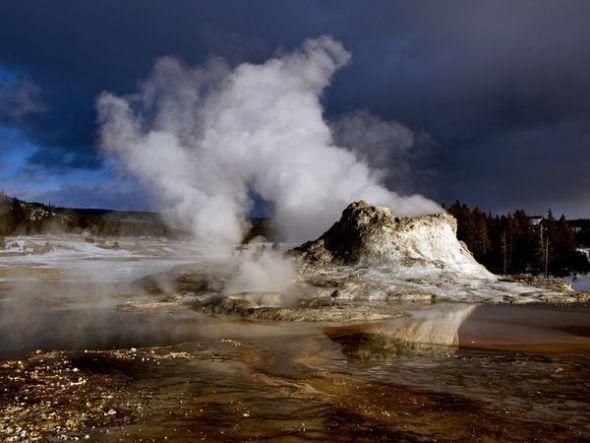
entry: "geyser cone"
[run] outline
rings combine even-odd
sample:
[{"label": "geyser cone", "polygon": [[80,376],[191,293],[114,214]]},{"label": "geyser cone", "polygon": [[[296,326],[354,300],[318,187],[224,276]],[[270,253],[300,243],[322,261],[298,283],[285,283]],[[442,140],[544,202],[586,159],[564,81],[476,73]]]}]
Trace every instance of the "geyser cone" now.
[{"label": "geyser cone", "polygon": [[365,201],[352,202],[344,211],[340,219],[326,232],[316,240],[308,242],[295,249],[306,261],[315,262],[352,265],[357,264],[379,264],[390,262],[406,267],[425,265],[434,265],[438,268],[450,270],[457,273],[465,273],[484,278],[493,278],[492,274],[476,261],[465,245],[456,238],[457,223],[454,217],[447,213],[442,213],[416,217],[394,217],[388,208],[374,206]]}]

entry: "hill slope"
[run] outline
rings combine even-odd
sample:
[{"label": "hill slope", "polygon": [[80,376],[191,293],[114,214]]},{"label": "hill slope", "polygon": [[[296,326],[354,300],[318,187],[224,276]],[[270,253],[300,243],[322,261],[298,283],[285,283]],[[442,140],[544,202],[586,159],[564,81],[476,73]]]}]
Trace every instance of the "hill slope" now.
[{"label": "hill slope", "polygon": [[37,234],[49,232],[54,233],[79,233],[86,232],[93,235],[124,236],[146,235],[157,236],[168,236],[174,233],[162,220],[160,214],[148,212],[118,211],[90,209],[61,208],[46,204],[23,201],[0,193],[0,235],[6,235]]}]

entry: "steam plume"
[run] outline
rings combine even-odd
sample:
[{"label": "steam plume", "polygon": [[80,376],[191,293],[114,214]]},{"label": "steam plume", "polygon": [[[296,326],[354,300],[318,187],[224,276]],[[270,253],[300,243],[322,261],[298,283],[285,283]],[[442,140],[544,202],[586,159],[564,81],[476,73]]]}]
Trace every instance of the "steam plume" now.
[{"label": "steam plume", "polygon": [[172,221],[191,229],[197,239],[204,242],[224,244],[240,242],[252,202],[253,191],[274,206],[274,222],[290,240],[310,239],[325,230],[347,204],[354,200],[363,199],[389,207],[398,215],[414,215],[437,212],[439,206],[419,195],[403,197],[385,188],[376,173],[351,150],[336,146],[329,127],[323,118],[320,97],[335,72],[349,62],[350,55],[339,42],[326,36],[305,41],[301,49],[288,54],[277,56],[259,65],[244,63],[231,70],[222,61],[216,60],[203,67],[189,69],[173,58],[166,57],[158,61],[151,76],[134,95],[118,97],[106,92],[99,97],[98,106],[103,147],[123,160],[126,166],[159,194],[167,214]]}]

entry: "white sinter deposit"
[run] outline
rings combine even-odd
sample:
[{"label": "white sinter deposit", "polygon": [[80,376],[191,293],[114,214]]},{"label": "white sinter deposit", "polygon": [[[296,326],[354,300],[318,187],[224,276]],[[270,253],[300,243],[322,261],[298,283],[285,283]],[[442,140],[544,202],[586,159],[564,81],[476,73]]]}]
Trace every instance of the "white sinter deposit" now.
[{"label": "white sinter deposit", "polygon": [[450,214],[445,213],[407,218],[395,217],[388,208],[374,206],[364,201],[351,203],[343,212],[341,219],[317,240],[308,242],[293,250],[298,257],[300,272],[307,284],[327,290],[333,298],[401,300],[457,300],[473,302],[483,301],[520,303],[547,300],[569,301],[569,297],[555,288],[535,287],[501,279],[488,271],[475,260],[465,245],[456,238],[457,222]]}]

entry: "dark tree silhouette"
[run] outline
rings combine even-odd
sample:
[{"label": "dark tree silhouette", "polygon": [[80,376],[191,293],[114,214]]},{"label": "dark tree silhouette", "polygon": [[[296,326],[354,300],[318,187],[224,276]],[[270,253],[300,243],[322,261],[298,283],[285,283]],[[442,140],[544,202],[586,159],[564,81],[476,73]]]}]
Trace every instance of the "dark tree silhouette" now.
[{"label": "dark tree silhouette", "polygon": [[577,251],[579,239],[588,239],[586,244],[590,244],[590,233],[581,230],[578,237],[563,215],[557,221],[550,210],[539,224],[533,224],[527,213],[522,209],[503,215],[494,215],[484,212],[478,207],[472,209],[463,203],[457,201],[447,209],[458,221],[458,238],[466,244],[477,260],[493,272],[508,274],[530,273],[537,274],[547,273],[557,276],[562,276],[574,273],[582,273],[590,271],[590,265],[586,257]]}]

